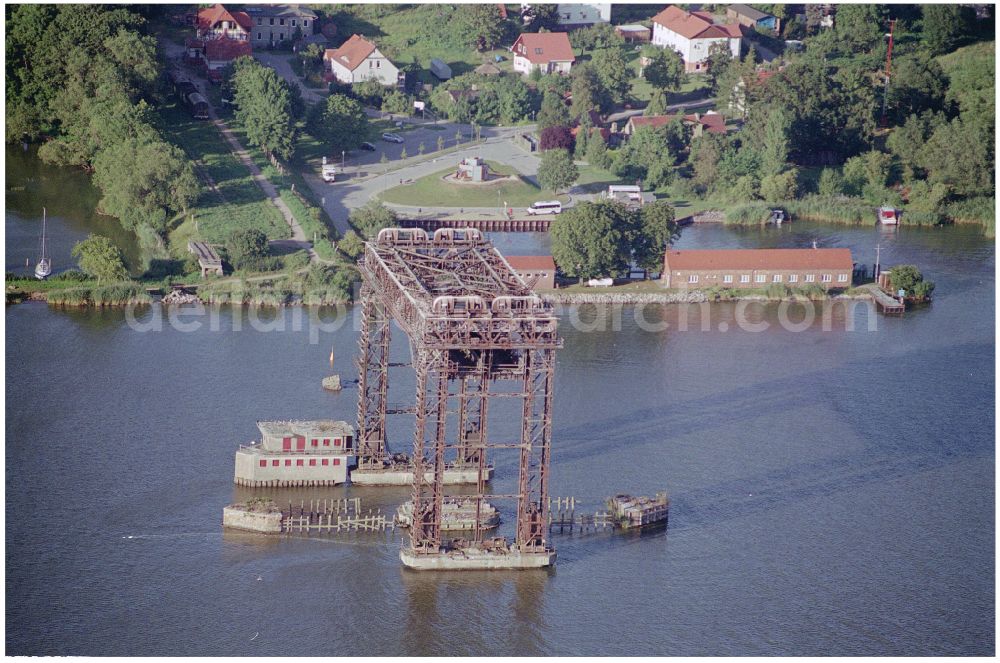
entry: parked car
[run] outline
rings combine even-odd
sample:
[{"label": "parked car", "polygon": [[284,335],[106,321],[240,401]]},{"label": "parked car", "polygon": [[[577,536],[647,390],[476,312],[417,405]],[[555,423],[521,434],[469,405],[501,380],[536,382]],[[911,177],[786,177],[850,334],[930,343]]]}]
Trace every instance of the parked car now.
[{"label": "parked car", "polygon": [[375,145],[370,142],[363,142],[360,146],[361,149],[367,151],[376,151],[376,149]]},{"label": "parked car", "polygon": [[397,143],[403,143],[404,139],[397,134],[393,133],[382,133],[382,139],[388,142]]}]

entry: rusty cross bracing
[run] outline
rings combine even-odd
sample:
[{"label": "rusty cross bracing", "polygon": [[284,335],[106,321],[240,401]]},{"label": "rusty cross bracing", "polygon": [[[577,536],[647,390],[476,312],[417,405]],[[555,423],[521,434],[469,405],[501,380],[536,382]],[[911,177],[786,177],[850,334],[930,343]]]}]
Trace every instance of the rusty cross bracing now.
[{"label": "rusty cross bracing", "polygon": [[[547,548],[548,471],[551,441],[552,392],[556,349],[562,346],[553,312],[517,275],[499,252],[475,230],[440,229],[431,238],[421,229],[390,229],[381,231],[376,241],[368,242],[359,266],[362,277],[362,331],[360,340],[358,433],[359,467],[379,467],[387,457],[386,414],[413,414],[415,422],[413,445],[413,520],[410,547],[414,553],[439,553],[447,544],[440,537],[445,468],[459,466],[478,470],[475,495],[478,517],[486,492],[487,450],[515,450],[520,454],[517,493],[491,497],[518,501],[514,548],[525,553]],[[520,440],[491,444],[488,436],[490,404],[493,399],[520,400]],[[417,377],[414,405],[388,401],[389,367],[395,365],[411,365]],[[411,362],[389,362],[391,323],[395,322],[409,338]],[[483,542],[483,531],[477,527],[473,542]]]}]

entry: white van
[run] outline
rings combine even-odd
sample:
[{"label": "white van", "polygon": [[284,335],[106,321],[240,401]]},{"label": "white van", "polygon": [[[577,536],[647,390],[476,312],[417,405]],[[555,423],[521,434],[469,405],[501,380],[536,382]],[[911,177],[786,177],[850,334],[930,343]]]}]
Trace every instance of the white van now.
[{"label": "white van", "polygon": [[528,215],[559,214],[562,210],[562,206],[560,201],[541,201],[532,204],[526,211]]},{"label": "white van", "polygon": [[321,171],[322,179],[326,182],[330,183],[335,182],[336,176],[336,167],[331,164],[324,164]]}]

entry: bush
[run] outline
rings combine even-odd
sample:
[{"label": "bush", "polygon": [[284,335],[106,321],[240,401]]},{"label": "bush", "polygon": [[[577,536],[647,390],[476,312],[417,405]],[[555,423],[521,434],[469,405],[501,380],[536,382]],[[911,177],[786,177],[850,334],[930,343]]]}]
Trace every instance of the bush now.
[{"label": "bush", "polygon": [[763,203],[752,203],[731,208],[725,211],[725,223],[732,225],[757,225],[765,223],[770,215],[770,206]]},{"label": "bush", "polygon": [[266,234],[257,229],[250,228],[233,231],[226,245],[230,261],[236,269],[243,269],[261,262],[267,257],[269,248]]},{"label": "bush", "polygon": [[539,144],[539,149],[543,151],[553,149],[565,149],[569,150],[573,149],[574,139],[569,128],[564,126],[551,126],[544,129],[541,133]]}]

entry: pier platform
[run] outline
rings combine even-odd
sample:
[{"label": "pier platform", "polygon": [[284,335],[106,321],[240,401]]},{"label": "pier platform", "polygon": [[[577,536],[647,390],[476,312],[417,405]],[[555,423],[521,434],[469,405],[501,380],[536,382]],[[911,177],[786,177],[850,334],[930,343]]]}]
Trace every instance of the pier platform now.
[{"label": "pier platform", "polygon": [[407,548],[400,551],[400,559],[405,567],[419,571],[435,570],[442,571],[471,570],[519,570],[552,567],[556,560],[556,552],[552,550],[537,552],[523,552],[509,549],[493,550],[469,547],[462,548],[445,550],[434,554],[418,554]]},{"label": "pier platform", "polygon": [[[350,472],[350,482],[356,485],[379,486],[410,486],[413,482],[413,471],[412,466],[391,466],[383,469],[358,468]],[[449,467],[444,470],[444,484],[451,485],[474,484],[478,483],[478,467]],[[489,481],[493,474],[493,466],[488,466],[484,471],[484,480]],[[433,483],[433,471],[427,471],[424,479],[429,483]]]}]

